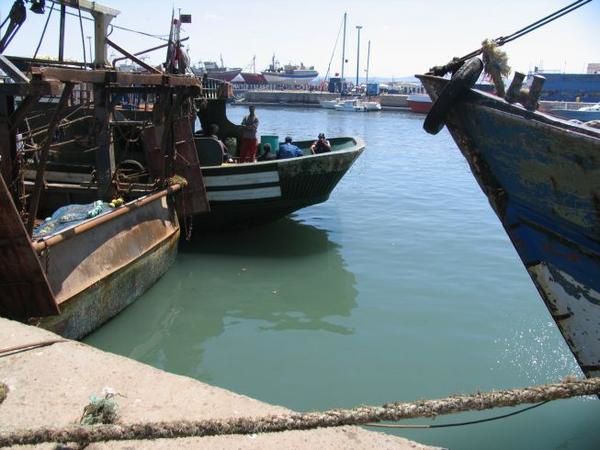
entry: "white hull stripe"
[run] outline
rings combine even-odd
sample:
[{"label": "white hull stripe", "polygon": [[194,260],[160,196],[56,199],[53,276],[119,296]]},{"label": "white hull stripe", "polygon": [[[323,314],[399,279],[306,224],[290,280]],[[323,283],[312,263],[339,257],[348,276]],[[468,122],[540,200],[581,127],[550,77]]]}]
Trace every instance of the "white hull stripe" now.
[{"label": "white hull stripe", "polygon": [[279,182],[279,175],[277,171],[271,171],[267,172],[262,172],[241,174],[213,176],[203,174],[203,179],[206,187],[217,187],[238,186],[250,184],[250,185]]},{"label": "white hull stripe", "polygon": [[213,191],[208,191],[207,194],[209,201],[227,201],[248,200],[259,199],[276,198],[281,197],[281,190],[279,186],[274,187],[235,190]]}]

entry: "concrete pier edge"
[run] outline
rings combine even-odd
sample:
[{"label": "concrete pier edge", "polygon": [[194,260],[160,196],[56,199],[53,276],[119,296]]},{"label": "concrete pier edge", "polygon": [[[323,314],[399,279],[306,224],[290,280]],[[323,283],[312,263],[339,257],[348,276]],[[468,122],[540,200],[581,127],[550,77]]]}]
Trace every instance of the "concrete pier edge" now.
[{"label": "concrete pier edge", "polygon": [[[62,427],[78,422],[92,395],[100,396],[104,388],[109,388],[120,394],[117,398],[119,406],[120,423],[130,423],[255,416],[286,413],[291,411],[280,406],[272,405],[182,376],[169,373],[124,357],[99,350],[77,341],[65,341],[47,346],[0,356],[0,381],[8,386],[8,392],[4,402],[0,403],[0,433],[43,427]],[[335,428],[254,435],[241,435],[192,438],[164,439],[153,441],[116,441],[89,445],[87,449],[144,448],[240,448],[245,449],[286,448],[427,449],[434,448],[395,436],[351,426]],[[2,349],[61,337],[39,328],[0,318],[0,339]],[[35,448],[55,448],[53,443]]]}]

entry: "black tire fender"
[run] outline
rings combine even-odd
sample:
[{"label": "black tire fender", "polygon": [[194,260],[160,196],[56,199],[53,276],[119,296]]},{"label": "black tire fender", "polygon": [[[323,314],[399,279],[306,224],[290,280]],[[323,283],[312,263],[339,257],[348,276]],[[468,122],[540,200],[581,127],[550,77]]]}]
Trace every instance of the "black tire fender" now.
[{"label": "black tire fender", "polygon": [[439,133],[445,124],[446,117],[451,107],[474,86],[483,69],[483,63],[481,59],[474,57],[463,64],[453,75],[450,80],[442,90],[425,119],[423,127],[426,132],[434,135]]}]

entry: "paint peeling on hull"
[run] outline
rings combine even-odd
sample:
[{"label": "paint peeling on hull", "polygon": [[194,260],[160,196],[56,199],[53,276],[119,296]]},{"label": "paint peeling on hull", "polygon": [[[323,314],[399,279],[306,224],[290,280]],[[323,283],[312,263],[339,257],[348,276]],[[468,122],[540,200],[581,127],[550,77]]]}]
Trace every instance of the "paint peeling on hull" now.
[{"label": "paint peeling on hull", "polygon": [[177,243],[180,231],[172,200],[165,191],[143,197],[105,215],[65,230],[58,234],[49,237],[47,241],[36,242],[42,263],[46,269],[49,283],[58,302],[61,311],[59,315],[41,318],[31,318],[30,322],[72,339],[80,339],[100,326],[127,306],[148,289],[159,277],[163,275],[174,261],[177,251]]},{"label": "paint peeling on hull", "polygon": [[529,273],[538,288],[543,292],[548,308],[580,364],[583,371],[588,375],[600,372],[600,346],[589,345],[590,341],[600,342],[600,292],[588,288],[566,273],[546,263],[541,263],[528,268]]},{"label": "paint peeling on hull", "polygon": [[[481,188],[500,220],[562,334],[586,376],[600,376],[600,199],[600,133],[595,129],[570,123],[508,103],[502,99],[472,89],[467,96],[450,110],[446,124]],[[448,81],[441,78],[426,75],[419,77],[434,99]]]},{"label": "paint peeling on hull", "polygon": [[160,243],[147,254],[118,271],[92,285],[61,305],[61,314],[35,320],[35,324],[70,339],[81,339],[99,327],[131,304],[162,276],[174,262],[177,254],[179,229],[166,240]]}]

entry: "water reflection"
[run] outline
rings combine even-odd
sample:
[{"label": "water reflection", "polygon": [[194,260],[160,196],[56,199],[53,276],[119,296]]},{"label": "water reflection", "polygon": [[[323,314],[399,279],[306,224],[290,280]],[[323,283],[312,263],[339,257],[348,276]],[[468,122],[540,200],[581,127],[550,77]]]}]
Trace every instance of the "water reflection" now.
[{"label": "water reflection", "polygon": [[263,227],[223,234],[201,235],[193,243],[182,243],[177,261],[173,267],[152,289],[125,311],[85,340],[89,344],[131,357],[158,367],[203,379],[209,379],[202,366],[202,358],[211,339],[230,330],[237,336],[268,331],[312,330],[347,335],[353,333],[353,329],[344,324],[343,317],[348,317],[356,304],[356,281],[354,275],[346,270],[338,245],[330,240],[326,231],[288,218]]}]

